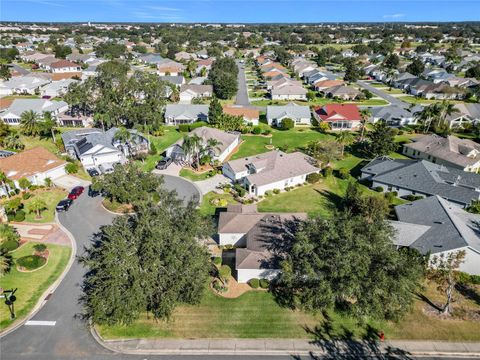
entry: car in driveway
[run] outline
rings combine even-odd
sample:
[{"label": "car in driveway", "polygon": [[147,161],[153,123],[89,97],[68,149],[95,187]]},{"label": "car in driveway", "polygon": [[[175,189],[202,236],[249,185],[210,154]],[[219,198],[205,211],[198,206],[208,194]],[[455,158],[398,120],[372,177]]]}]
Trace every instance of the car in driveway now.
[{"label": "car in driveway", "polygon": [[165,157],[157,163],[156,168],[156,169],[161,170],[167,169],[170,164],[172,163],[172,159],[169,157]]},{"label": "car in driveway", "polygon": [[100,174],[98,170],[94,168],[91,168],[87,170],[88,174],[92,177],[99,176]]},{"label": "car in driveway", "polygon": [[75,186],[70,192],[68,196],[68,199],[73,200],[77,199],[83,192],[84,191],[84,187],[82,186]]},{"label": "car in driveway", "polygon": [[73,202],[73,200],[67,198],[62,200],[57,204],[56,209],[57,212],[68,211]]}]

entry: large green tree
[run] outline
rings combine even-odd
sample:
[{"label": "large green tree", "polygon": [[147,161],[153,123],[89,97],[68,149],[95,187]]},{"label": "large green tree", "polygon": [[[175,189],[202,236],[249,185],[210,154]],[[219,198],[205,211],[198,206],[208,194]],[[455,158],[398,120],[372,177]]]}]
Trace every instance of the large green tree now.
[{"label": "large green tree", "polygon": [[389,127],[384,121],[380,121],[375,124],[372,131],[367,132],[367,137],[368,141],[366,145],[366,150],[369,156],[374,157],[380,156],[387,155],[394,151],[398,148],[398,144],[394,141],[396,132],[393,128]]},{"label": "large green tree", "polygon": [[414,291],[420,286],[423,273],[423,266],[420,256],[414,251],[407,249],[396,250],[392,242],[394,232],[391,226],[383,219],[370,220],[366,217],[343,212],[329,219],[317,217],[308,220],[291,240],[286,257],[282,264],[282,272],[275,286],[275,293],[280,301],[291,307],[309,310],[325,310],[334,308],[358,317],[366,316],[383,319],[396,319],[411,309]]},{"label": "large green tree", "polygon": [[95,246],[89,248],[82,260],[90,270],[85,278],[83,299],[86,315],[96,324],[128,324],[135,320],[142,312],[151,312],[156,319],[167,319],[179,304],[197,304],[200,300],[209,275],[209,258],[207,249],[198,242],[209,233],[209,225],[200,215],[193,201],[185,207],[175,194],[161,190],[158,202],[147,201],[138,204],[136,215],[117,217],[111,225],[103,227],[96,239]]},{"label": "large green tree", "polygon": [[238,69],[234,59],[230,58],[218,58],[212,65],[211,69],[209,73],[209,79],[212,83],[214,92],[216,96],[220,99],[228,99],[235,95],[237,91],[238,87],[237,74],[238,76]]}]

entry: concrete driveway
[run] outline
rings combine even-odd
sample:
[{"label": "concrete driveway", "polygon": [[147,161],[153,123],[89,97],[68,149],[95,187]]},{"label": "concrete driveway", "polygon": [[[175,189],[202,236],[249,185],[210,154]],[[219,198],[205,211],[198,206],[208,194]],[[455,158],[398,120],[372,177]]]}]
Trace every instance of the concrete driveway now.
[{"label": "concrete driveway", "polygon": [[65,189],[69,191],[70,190],[76,186],[80,186],[87,187],[90,183],[90,182],[71,175],[65,175],[53,180],[53,183],[57,186]]},{"label": "concrete driveway", "polygon": [[218,174],[213,177],[201,181],[195,182],[195,184],[200,190],[203,195],[207,194],[209,192],[217,190],[217,187],[222,184],[229,183],[231,184],[232,182],[231,180],[222,174]]},{"label": "concrete driveway", "polygon": [[180,170],[182,169],[181,165],[175,164],[177,163],[172,162],[167,168],[167,169],[162,170],[154,169],[152,172],[158,175],[164,175],[179,176]]}]

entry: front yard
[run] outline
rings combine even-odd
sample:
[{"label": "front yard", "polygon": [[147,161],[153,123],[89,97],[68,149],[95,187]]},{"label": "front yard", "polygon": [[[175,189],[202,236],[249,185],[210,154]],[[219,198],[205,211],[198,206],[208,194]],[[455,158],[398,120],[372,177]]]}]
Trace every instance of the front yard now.
[{"label": "front yard", "polygon": [[153,155],[148,155],[144,162],[143,161],[142,168],[146,171],[150,171],[154,169],[157,163],[161,158],[161,154],[171,145],[180,139],[184,134],[180,133],[174,126],[165,127],[165,134],[161,136],[150,136],[150,140],[157,150],[157,154]]},{"label": "front yard", "polygon": [[[200,304],[195,306],[179,306],[169,321],[156,321],[143,315],[139,320],[128,326],[98,326],[99,333],[106,339],[137,338],[298,338],[321,339],[338,338],[342,339],[351,338],[360,339],[384,331],[387,340],[398,339],[468,341],[480,341],[477,320],[441,319],[433,315],[426,315],[425,310],[429,306],[421,300],[416,300],[413,312],[397,323],[366,320],[362,326],[353,318],[331,311],[324,317],[321,313],[314,314],[291,310],[278,305],[271,293],[260,290],[247,292],[237,298],[229,299],[218,296],[207,290]],[[470,310],[478,308],[473,299],[462,296],[457,304],[459,308]],[[429,299],[438,296],[434,286],[428,284],[425,294]],[[317,326],[316,335],[311,334]]]},{"label": "front yard", "polygon": [[326,104],[335,103],[350,103],[355,104],[361,106],[375,106],[388,105],[388,102],[382,99],[377,99],[373,98],[368,100],[354,101],[348,101],[344,102],[340,101],[336,101],[332,99],[323,97],[317,97],[311,101],[298,101],[276,100],[271,100],[267,99],[263,100],[256,100],[251,102],[252,105],[257,106],[280,105],[285,105],[291,102],[296,103],[300,105],[313,106],[322,106]]},{"label": "front yard", "polygon": [[[21,272],[17,270],[14,264],[10,272],[1,279],[1,287],[4,289],[18,288],[16,295],[17,299],[15,305],[16,318],[20,319],[26,316],[32,310],[39,298],[47,289],[60,275],[66,266],[70,257],[71,248],[66,246],[47,244],[49,252],[48,261],[44,267],[32,272]],[[33,247],[37,242],[29,242],[14,251],[10,253],[14,260],[24,256],[30,255],[34,252]],[[7,307],[2,301],[0,304],[0,330],[11,324],[10,315]]]}]

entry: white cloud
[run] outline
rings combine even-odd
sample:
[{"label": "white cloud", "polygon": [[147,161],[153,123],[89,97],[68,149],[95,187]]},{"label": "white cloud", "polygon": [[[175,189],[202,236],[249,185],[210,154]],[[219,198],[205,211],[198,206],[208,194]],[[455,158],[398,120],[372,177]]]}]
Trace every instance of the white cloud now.
[{"label": "white cloud", "polygon": [[162,11],[170,12],[174,12],[181,11],[181,9],[177,8],[168,7],[160,6],[147,6],[146,8],[153,10]]},{"label": "white cloud", "polygon": [[172,21],[172,22],[185,20],[185,18],[181,16],[175,15],[163,14],[165,15],[159,14],[153,14],[141,11],[137,11],[133,12],[133,14],[136,18],[141,19],[161,20],[168,21]]},{"label": "white cloud", "polygon": [[66,5],[55,2],[42,0],[26,0],[30,2],[39,4],[49,6],[62,7],[66,7],[64,6]]},{"label": "white cloud", "polygon": [[386,19],[396,19],[405,17],[405,14],[401,13],[397,13],[395,14],[383,15],[383,18]]}]

